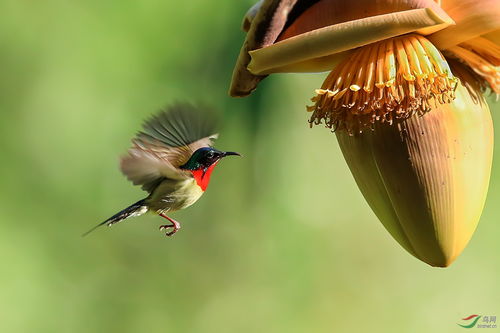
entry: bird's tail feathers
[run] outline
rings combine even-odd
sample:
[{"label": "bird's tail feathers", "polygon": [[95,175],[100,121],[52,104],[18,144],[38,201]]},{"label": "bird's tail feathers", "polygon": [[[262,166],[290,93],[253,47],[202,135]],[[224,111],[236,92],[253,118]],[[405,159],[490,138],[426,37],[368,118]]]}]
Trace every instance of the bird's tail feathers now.
[{"label": "bird's tail feathers", "polygon": [[145,203],[145,198],[135,203],[122,210],[101,223],[92,228],[88,231],[83,234],[82,233],[82,237],[90,233],[99,227],[103,225],[111,226],[112,225],[128,218],[131,217],[139,216],[147,212],[148,208]]}]

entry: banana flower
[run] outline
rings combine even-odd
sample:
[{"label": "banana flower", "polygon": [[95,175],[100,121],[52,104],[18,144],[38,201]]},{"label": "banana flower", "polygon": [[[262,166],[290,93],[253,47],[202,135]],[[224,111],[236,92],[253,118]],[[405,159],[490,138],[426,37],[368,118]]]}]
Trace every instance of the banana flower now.
[{"label": "banana flower", "polygon": [[389,233],[409,253],[432,266],[448,267],[465,248],[476,228],[485,202],[490,177],[493,149],[493,126],[488,106],[483,96],[487,92],[500,93],[500,2],[496,0],[356,0],[262,0],[250,9],[242,22],[247,35],[234,70],[229,94],[238,98],[249,95],[268,74],[288,72],[330,72],[322,86],[316,90],[310,106],[310,126],[322,124],[334,132],[346,161],[365,199]]}]

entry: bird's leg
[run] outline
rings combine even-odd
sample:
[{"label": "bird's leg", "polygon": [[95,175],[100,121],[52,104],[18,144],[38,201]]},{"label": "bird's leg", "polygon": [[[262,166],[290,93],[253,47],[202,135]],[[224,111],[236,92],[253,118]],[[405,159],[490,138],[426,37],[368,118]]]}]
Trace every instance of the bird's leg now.
[{"label": "bird's leg", "polygon": [[172,231],[166,233],[166,236],[171,236],[177,232],[181,227],[180,223],[177,221],[163,214],[158,214],[162,217],[170,221],[173,224],[167,225],[162,225],[158,228],[161,230],[167,229],[169,228],[173,228]]}]

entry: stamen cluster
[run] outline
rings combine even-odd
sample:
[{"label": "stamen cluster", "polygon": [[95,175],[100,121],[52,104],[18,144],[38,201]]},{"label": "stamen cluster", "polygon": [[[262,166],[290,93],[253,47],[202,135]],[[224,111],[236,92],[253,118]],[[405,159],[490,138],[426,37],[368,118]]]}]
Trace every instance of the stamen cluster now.
[{"label": "stamen cluster", "polygon": [[430,111],[432,105],[439,103],[449,103],[455,98],[454,94],[458,80],[453,75],[445,59],[432,43],[420,35],[412,34],[382,41],[359,48],[348,58],[330,73],[320,89],[315,90],[317,95],[311,99],[315,104],[307,108],[313,113],[310,119],[311,126],[324,121],[325,125],[333,130],[346,130],[351,134],[370,128],[378,121],[392,123],[397,120],[406,119],[414,115],[420,115]]}]

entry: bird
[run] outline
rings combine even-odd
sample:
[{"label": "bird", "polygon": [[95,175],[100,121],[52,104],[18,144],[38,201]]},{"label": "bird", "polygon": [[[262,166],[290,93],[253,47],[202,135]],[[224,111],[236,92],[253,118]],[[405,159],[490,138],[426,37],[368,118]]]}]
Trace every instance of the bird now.
[{"label": "bird", "polygon": [[166,236],[173,236],[181,227],[180,223],[166,214],[184,209],[194,204],[206,190],[209,184],[213,170],[221,159],[228,156],[242,156],[236,152],[216,150],[213,146],[213,142],[218,136],[215,130],[215,121],[212,115],[201,107],[188,103],[176,103],[159,112],[143,123],[143,128],[132,140],[132,146],[125,155],[121,157],[120,168],[123,174],[135,185],[139,185],[148,193],[147,197],[136,202],[97,225],[82,235],[84,236],[103,225],[111,226],[126,219],[139,216],[149,212],[156,214],[168,220],[170,224],[161,225],[159,230],[166,230]]}]

